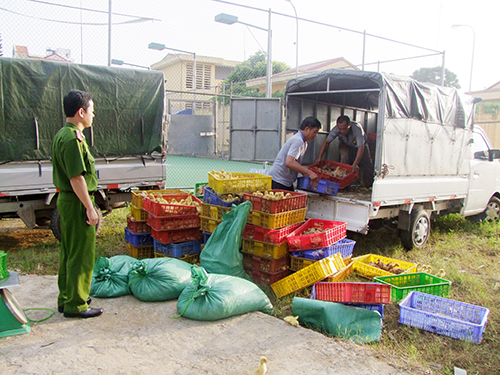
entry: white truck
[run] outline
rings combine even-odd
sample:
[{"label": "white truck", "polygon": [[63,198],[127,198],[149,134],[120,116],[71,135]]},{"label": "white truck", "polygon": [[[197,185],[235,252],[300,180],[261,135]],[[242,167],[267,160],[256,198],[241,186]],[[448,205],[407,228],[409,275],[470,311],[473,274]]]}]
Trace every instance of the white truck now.
[{"label": "white truck", "polygon": [[110,212],[114,204],[131,200],[131,189],[156,189],[164,187],[166,176],[165,151],[164,102],[165,94],[163,73],[158,71],[137,70],[26,59],[1,58],[0,59],[0,218],[20,217],[29,229],[39,224],[45,224],[51,218],[50,226],[56,237],[60,239],[59,216],[56,208],[57,192],[52,182],[52,168],[50,158],[50,150],[53,137],[63,125],[65,119],[62,102],[64,95],[71,89],[80,89],[92,93],[95,106],[95,116],[92,128],[86,129],[84,133],[95,158],[99,184],[96,205],[102,210]]},{"label": "white truck", "polygon": [[[353,188],[339,191],[336,197],[309,193],[307,217],[347,222],[347,230],[366,234],[374,220],[396,220],[403,246],[408,249],[424,246],[429,236],[431,228],[431,217],[448,213],[458,213],[463,216],[475,216],[482,219],[498,220],[500,216],[500,151],[493,149],[484,131],[473,123],[474,105],[479,99],[459,93],[456,89],[418,82],[410,78],[363,71],[331,69],[289,81],[285,92],[286,128],[288,133],[297,130],[302,118],[311,115],[318,117],[324,127],[306,154],[306,163],[313,163],[323,141],[339,115],[344,114],[362,125],[370,140],[369,144],[374,164],[375,179],[371,189]],[[327,159],[334,160],[338,157],[336,144],[331,142]]]}]

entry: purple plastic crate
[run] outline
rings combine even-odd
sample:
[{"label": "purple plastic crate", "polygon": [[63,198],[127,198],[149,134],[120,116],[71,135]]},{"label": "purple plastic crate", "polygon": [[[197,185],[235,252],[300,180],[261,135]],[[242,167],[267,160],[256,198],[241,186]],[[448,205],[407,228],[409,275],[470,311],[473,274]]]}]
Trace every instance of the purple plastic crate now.
[{"label": "purple plastic crate", "polygon": [[291,255],[294,256],[313,260],[317,260],[325,258],[339,252],[341,253],[342,258],[347,258],[352,256],[354,247],[356,242],[352,240],[347,239],[343,239],[330,246],[318,249],[311,250],[291,251]]},{"label": "purple plastic crate", "polygon": [[163,244],[154,238],[154,251],[165,255],[171,257],[181,258],[187,255],[196,254],[201,252],[201,246],[202,242],[201,240],[195,241],[191,241],[180,243]]},{"label": "purple plastic crate", "polygon": [[232,204],[238,205],[242,202],[242,198],[237,198],[231,201],[226,201],[221,198],[214,190],[207,185],[204,190],[203,202],[214,205],[222,206],[227,207],[232,207]]},{"label": "purple plastic crate", "polygon": [[338,183],[320,179],[319,180],[318,184],[315,188],[311,183],[310,178],[305,176],[297,179],[297,189],[303,190],[329,195],[337,195],[338,190],[340,185]]},{"label": "purple plastic crate", "polygon": [[153,244],[153,238],[152,238],[150,233],[137,233],[137,234],[132,232],[126,227],[124,228],[125,234],[125,241],[136,247],[145,246],[152,246]]}]

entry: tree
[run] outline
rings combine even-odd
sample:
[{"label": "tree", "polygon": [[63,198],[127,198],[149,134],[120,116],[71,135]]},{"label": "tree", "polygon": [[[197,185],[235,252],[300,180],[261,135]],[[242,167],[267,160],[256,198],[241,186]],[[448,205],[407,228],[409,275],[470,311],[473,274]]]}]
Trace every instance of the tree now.
[{"label": "tree", "polygon": [[[421,68],[413,72],[414,73],[410,76],[418,81],[432,83],[436,84],[441,85],[441,79],[442,67],[440,66],[430,68]],[[462,88],[461,87],[457,75],[449,70],[445,68],[445,73],[444,86],[450,87],[454,87],[458,89]]]}]

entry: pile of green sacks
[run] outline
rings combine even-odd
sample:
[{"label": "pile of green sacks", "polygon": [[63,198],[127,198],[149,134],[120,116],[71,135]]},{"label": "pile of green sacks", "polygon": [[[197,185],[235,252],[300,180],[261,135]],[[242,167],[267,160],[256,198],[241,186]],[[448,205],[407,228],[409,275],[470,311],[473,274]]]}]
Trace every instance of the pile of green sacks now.
[{"label": "pile of green sacks", "polygon": [[117,297],[130,294],[145,302],[160,302],[178,298],[177,307],[179,315],[196,320],[217,320],[254,311],[260,311],[271,314],[273,309],[268,297],[257,285],[250,281],[244,271],[242,263],[242,255],[239,250],[241,246],[243,229],[252,203],[246,202],[237,206],[233,205],[232,210],[223,216],[223,222],[217,226],[200,255],[201,268],[178,259],[165,257],[139,260],[125,255],[120,255],[109,258],[101,257],[95,261],[90,294],[95,297],[102,298]]}]

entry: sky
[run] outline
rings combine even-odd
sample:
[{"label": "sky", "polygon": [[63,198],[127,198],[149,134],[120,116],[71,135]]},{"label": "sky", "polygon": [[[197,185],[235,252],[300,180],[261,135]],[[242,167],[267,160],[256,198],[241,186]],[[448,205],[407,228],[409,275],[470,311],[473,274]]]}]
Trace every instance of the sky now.
[{"label": "sky", "polygon": [[[112,0],[111,58],[142,66],[148,66],[161,60],[168,52],[147,49],[150,42],[164,43],[167,47],[193,52],[198,55],[221,57],[228,60],[242,61],[260,49],[267,51],[267,32],[241,24],[227,25],[214,22],[215,15],[225,13],[237,16],[241,21],[267,30],[271,8],[272,60],[284,62],[294,69],[296,61],[296,21],[293,5],[299,18],[298,39],[298,57],[299,65],[341,57],[361,67],[364,55],[365,69],[409,76],[420,67],[434,67],[442,64],[443,52],[446,68],[457,74],[463,90],[468,91],[470,83],[473,91],[482,90],[500,81],[500,70],[498,66],[500,50],[495,42],[500,30],[500,1],[428,0],[413,1],[379,0],[353,0],[349,1],[327,0],[237,0],[230,1],[202,0],[133,0]],[[109,0],[0,0],[0,31],[3,41],[3,56],[12,56],[13,45],[27,46],[30,54],[42,56],[47,48],[67,48],[76,63],[108,65],[108,18]],[[130,22],[140,17],[154,19],[143,22]],[[454,29],[453,24],[468,25]],[[471,62],[473,67],[471,81]]]}]

